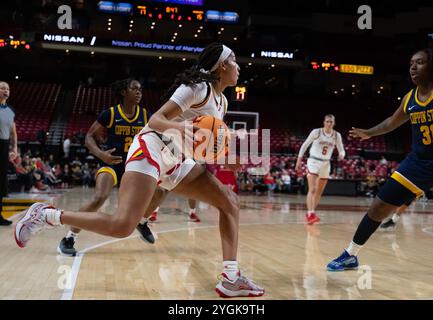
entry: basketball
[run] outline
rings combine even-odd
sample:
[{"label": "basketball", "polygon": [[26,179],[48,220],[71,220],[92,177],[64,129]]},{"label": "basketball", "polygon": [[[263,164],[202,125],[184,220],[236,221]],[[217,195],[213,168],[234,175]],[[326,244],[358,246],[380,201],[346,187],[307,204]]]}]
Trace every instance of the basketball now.
[{"label": "basketball", "polygon": [[230,139],[230,132],[226,124],[221,120],[212,116],[201,116],[193,119],[193,125],[201,129],[194,133],[194,159],[208,162],[217,160],[225,156],[228,151]]}]

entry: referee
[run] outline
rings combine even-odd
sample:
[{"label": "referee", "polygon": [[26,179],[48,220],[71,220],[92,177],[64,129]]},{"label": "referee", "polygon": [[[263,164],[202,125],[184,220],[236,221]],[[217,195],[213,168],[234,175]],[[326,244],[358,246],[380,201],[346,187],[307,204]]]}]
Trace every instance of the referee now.
[{"label": "referee", "polygon": [[[15,114],[11,107],[6,102],[10,94],[9,84],[0,80],[0,213],[2,212],[2,203],[3,197],[8,195],[7,189],[8,185],[7,175],[7,171],[9,163],[9,160],[14,160],[17,156],[17,135],[14,120]],[[9,226],[12,222],[3,218],[4,217],[0,214],[0,226]]]}]

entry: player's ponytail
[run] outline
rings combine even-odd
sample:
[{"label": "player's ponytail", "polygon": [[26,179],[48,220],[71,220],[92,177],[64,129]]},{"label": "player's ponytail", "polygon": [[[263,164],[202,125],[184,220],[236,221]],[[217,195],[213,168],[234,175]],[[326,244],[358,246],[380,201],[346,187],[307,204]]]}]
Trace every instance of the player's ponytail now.
[{"label": "player's ponytail", "polygon": [[122,91],[126,91],[129,87],[132,81],[136,81],[138,80],[131,78],[126,78],[128,79],[119,80],[115,82],[111,85],[112,93],[113,94],[115,99],[116,99],[116,103],[122,103],[123,105],[124,96],[122,93]]},{"label": "player's ponytail", "polygon": [[177,75],[174,82],[170,88],[165,92],[162,98],[163,102],[166,102],[180,85],[184,84],[188,86],[192,86],[195,84],[203,82],[214,82],[220,79],[214,71],[210,71],[214,65],[218,62],[220,56],[223,51],[223,44],[219,43],[212,43],[205,48],[202,52],[198,58],[197,62],[191,67],[183,72]]}]

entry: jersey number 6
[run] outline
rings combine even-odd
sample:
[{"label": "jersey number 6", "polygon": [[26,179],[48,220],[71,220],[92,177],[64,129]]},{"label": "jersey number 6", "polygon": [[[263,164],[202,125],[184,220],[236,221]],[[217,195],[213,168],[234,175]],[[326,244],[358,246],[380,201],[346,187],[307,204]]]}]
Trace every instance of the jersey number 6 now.
[{"label": "jersey number 6", "polygon": [[326,155],[328,150],[328,146],[323,146],[322,153],[322,155]]}]

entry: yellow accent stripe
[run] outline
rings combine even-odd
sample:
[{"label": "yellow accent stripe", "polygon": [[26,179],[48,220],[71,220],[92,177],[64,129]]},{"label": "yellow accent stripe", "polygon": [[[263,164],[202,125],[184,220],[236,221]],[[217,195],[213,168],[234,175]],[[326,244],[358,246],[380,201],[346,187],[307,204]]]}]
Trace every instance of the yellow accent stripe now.
[{"label": "yellow accent stripe", "polygon": [[433,90],[431,93],[429,98],[424,102],[419,101],[418,98],[418,88],[417,86],[415,93],[415,100],[418,105],[419,103],[419,105],[424,107],[428,105],[433,99]]},{"label": "yellow accent stripe", "polygon": [[3,210],[8,211],[20,211],[25,210],[31,206],[29,205],[27,206],[3,206]]},{"label": "yellow accent stripe", "polygon": [[108,173],[112,175],[114,180],[114,185],[112,186],[116,186],[118,182],[117,175],[115,171],[112,168],[108,167],[101,167],[97,172],[95,176],[96,178],[99,174],[104,173]]},{"label": "yellow accent stripe", "polygon": [[131,157],[131,159],[132,159],[144,153],[143,152],[141,149],[139,149],[135,152],[134,153]]},{"label": "yellow accent stripe", "polygon": [[404,110],[404,113],[408,113],[406,111],[408,103],[412,95],[413,91],[413,89],[412,89],[407,96],[407,97],[404,103],[404,108],[403,106]]},{"label": "yellow accent stripe", "polygon": [[147,117],[147,111],[144,107],[143,109],[144,121],[144,125],[146,125],[148,120]]},{"label": "yellow accent stripe", "polygon": [[2,211],[1,214],[2,215],[4,219],[8,219],[12,217],[17,214],[21,213],[23,211]]},{"label": "yellow accent stripe", "polygon": [[25,199],[13,198],[9,198],[5,199],[5,197],[2,202],[5,203],[29,203],[30,205],[37,202],[45,202],[49,200],[45,199]]},{"label": "yellow accent stripe", "polygon": [[129,123],[136,121],[139,115],[140,107],[138,106],[136,106],[136,113],[133,119],[129,119],[123,112],[122,107],[121,109],[120,103],[117,107],[120,114],[123,119]]},{"label": "yellow accent stripe", "polygon": [[397,171],[396,171],[391,175],[391,179],[392,178],[401,184],[406,188],[416,195],[418,197],[422,196],[424,194],[423,190],[418,187],[400,173]]},{"label": "yellow accent stripe", "polygon": [[108,126],[107,127],[107,128],[111,128],[113,124],[114,120],[114,107],[112,107],[108,110],[110,110],[110,122]]}]

